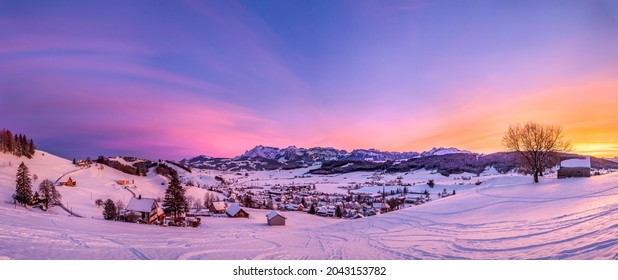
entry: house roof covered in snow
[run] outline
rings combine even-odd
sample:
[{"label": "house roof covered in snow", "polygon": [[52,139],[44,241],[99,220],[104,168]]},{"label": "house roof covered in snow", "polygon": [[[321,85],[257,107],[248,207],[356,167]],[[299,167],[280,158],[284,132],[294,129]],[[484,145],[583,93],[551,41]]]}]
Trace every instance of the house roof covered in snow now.
[{"label": "house roof covered in snow", "polygon": [[284,219],[288,219],[287,218],[278,212],[273,210],[274,211],[272,211],[266,215],[267,219],[270,220],[275,217],[278,216],[280,216],[284,218]]},{"label": "house roof covered in snow", "polygon": [[213,202],[212,205],[215,210],[220,211],[224,211],[226,209],[226,205],[225,202],[221,201],[216,201],[218,202]]},{"label": "house roof covered in snow", "polygon": [[386,203],[373,203],[373,208],[376,209],[390,209],[390,205]]},{"label": "house roof covered in snow", "polygon": [[235,203],[231,204],[227,207],[226,213],[230,215],[230,216],[234,216],[239,212],[242,210],[239,204]]},{"label": "house roof covered in snow", "polygon": [[585,157],[587,158],[578,158],[565,160],[561,162],[561,167],[574,168],[578,167],[591,168],[591,162],[590,157]]},{"label": "house roof covered in snow", "polygon": [[132,211],[143,212],[151,212],[152,210],[153,204],[157,204],[155,199],[147,198],[141,198],[141,199],[133,197],[126,208],[126,210]]}]

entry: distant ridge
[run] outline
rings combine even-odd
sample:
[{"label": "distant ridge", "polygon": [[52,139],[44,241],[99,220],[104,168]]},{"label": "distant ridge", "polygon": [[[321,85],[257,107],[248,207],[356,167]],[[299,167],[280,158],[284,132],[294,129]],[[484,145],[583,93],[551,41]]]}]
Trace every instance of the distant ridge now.
[{"label": "distant ridge", "polygon": [[472,154],[471,152],[452,148],[435,148],[421,153],[417,152],[398,152],[382,151],[375,149],[355,149],[350,152],[330,147],[299,148],[295,146],[290,146],[285,148],[281,148],[259,145],[234,158],[215,158],[203,155],[184,159],[180,161],[181,164],[197,168],[225,170],[255,170],[290,169],[314,166],[314,165],[334,161],[354,161],[378,163],[403,161],[415,158],[439,155],[454,154]]}]

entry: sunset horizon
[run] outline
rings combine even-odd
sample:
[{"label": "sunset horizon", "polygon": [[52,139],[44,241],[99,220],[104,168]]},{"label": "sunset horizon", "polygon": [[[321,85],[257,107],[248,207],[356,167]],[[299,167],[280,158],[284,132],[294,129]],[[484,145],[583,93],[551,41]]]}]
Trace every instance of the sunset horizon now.
[{"label": "sunset horizon", "polygon": [[549,3],[453,3],[414,1],[267,1],[151,3],[147,0],[111,4],[70,1],[43,3],[8,1],[0,5],[0,127],[35,138],[38,148],[71,159],[101,154],[177,159],[200,155],[234,157],[258,145],[278,147],[331,147],[347,150],[375,148],[384,151],[425,151],[435,147],[451,147],[481,153],[503,152],[502,138],[508,126],[529,121],[561,126],[575,153],[609,158],[618,157],[618,52],[616,2],[577,2],[561,5]]}]

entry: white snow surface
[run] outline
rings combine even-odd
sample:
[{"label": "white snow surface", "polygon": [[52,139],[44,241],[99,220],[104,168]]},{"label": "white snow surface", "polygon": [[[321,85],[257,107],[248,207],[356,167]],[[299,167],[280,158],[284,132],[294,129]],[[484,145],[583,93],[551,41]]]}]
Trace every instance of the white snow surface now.
[{"label": "white snow surface", "polygon": [[570,159],[562,161],[561,162],[561,167],[573,168],[578,167],[591,168],[591,162],[590,157],[585,157],[587,158],[582,158]]},{"label": "white snow surface", "polygon": [[[152,174],[147,177],[130,176],[108,168],[101,170],[94,168],[75,171],[70,175],[78,182],[77,188],[59,187],[64,202],[85,218],[74,217],[55,206],[49,212],[12,205],[11,196],[14,192],[16,167],[23,160],[39,178],[35,185],[45,178],[55,178],[76,168],[69,161],[39,151],[31,160],[0,154],[0,259],[291,259],[344,259],[348,260],[361,259],[618,259],[618,173],[586,178],[554,179],[547,176],[538,184],[531,183],[532,178],[513,174],[482,177],[484,183],[457,189],[457,195],[433,201],[429,203],[376,216],[352,220],[320,217],[297,211],[282,212],[287,218],[285,227],[268,227],[266,217],[270,210],[243,209],[251,215],[249,219],[234,219],[219,217],[203,217],[200,228],[180,228],[106,221],[101,219],[101,210],[94,205],[94,199],[105,196],[117,199],[132,197],[128,191],[112,183],[115,178],[135,179],[136,192],[162,194],[165,188],[159,183],[166,180]],[[325,176],[316,179],[340,180],[345,176],[360,178],[367,175],[342,174],[338,176]],[[414,179],[415,174],[424,177],[439,175],[419,172],[402,176],[406,180]]]}]

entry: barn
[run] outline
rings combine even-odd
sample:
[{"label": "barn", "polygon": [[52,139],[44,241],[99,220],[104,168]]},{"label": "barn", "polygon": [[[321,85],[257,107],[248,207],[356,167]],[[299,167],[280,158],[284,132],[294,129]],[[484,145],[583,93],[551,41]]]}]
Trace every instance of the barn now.
[{"label": "barn", "polygon": [[267,219],[267,223],[271,226],[284,226],[287,218],[278,212],[276,211],[271,211],[270,213],[266,215]]},{"label": "barn", "polygon": [[591,177],[591,162],[590,157],[581,157],[579,158],[572,158],[561,160],[560,167],[558,171],[558,177],[559,179],[575,177]]},{"label": "barn", "polygon": [[249,214],[241,208],[239,204],[235,203],[234,204],[230,204],[227,208],[226,212],[225,212],[228,217],[235,218],[249,218]]},{"label": "barn", "polygon": [[59,185],[61,186],[76,187],[76,181],[74,181],[70,176],[66,182],[60,182]]},{"label": "barn", "polygon": [[221,201],[216,201],[218,202],[212,202],[211,206],[209,208],[210,212],[217,214],[222,214],[226,212],[226,210],[227,206],[226,206],[225,202]]}]

